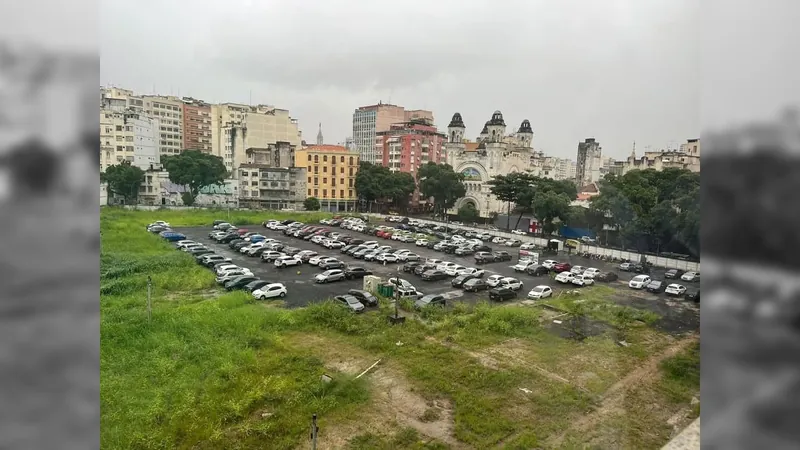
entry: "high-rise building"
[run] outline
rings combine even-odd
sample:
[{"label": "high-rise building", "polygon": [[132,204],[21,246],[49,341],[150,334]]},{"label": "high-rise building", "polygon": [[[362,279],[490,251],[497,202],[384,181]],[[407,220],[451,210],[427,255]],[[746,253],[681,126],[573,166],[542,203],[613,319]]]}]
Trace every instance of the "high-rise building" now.
[{"label": "high-rise building", "polygon": [[294,167],[294,151],[300,147],[302,137],[297,120],[289,116],[288,110],[280,109],[271,106],[261,105],[254,106],[230,103],[211,105],[212,154],[222,157],[225,165],[234,176],[239,165],[248,162],[248,150],[252,152],[261,149],[268,149],[282,143],[289,146],[288,158],[275,167]]},{"label": "high-rise building", "polygon": [[356,205],[357,195],[355,189],[355,182],[359,161],[359,154],[349,150],[345,147],[332,145],[320,145],[307,147],[297,150],[296,155],[297,167],[306,167],[307,185],[307,196],[318,198],[324,211],[353,211]]},{"label": "high-rise building", "polygon": [[151,117],[158,119],[160,123],[159,136],[159,145],[161,154],[166,155],[179,154],[183,148],[183,108],[184,104],[182,100],[173,96],[147,95],[142,97],[144,112]]},{"label": "high-rise building", "polygon": [[[439,163],[445,161],[446,157],[444,146],[448,136],[438,131],[427,118],[415,118],[410,121],[392,124],[389,130],[377,132],[377,139],[381,144],[381,154],[378,162],[392,171],[397,171],[411,173],[416,180],[419,167],[430,162]],[[420,203],[420,193],[416,189],[412,196],[412,206]]]},{"label": "high-rise building", "polygon": [[160,163],[159,140],[159,121],[139,112],[104,109],[100,109],[100,170],[105,171],[109,166],[118,164],[125,160],[142,169],[147,170]]},{"label": "high-rise building", "polygon": [[211,107],[208,103],[189,97],[182,97],[182,113],[183,127],[182,131],[183,141],[183,150],[198,150],[207,153],[211,153]]},{"label": "high-rise building", "polygon": [[413,118],[428,119],[433,123],[433,112],[422,110],[415,110],[407,111],[401,106],[381,103],[357,108],[353,115],[353,140],[356,148],[361,156],[361,160],[378,164],[382,153],[382,140],[378,139],[376,133],[389,130],[392,124],[407,122]]},{"label": "high-rise building", "polygon": [[584,142],[580,142],[578,146],[575,181],[578,188],[591,184],[600,180],[600,170],[602,166],[602,148],[595,138],[588,138]]}]

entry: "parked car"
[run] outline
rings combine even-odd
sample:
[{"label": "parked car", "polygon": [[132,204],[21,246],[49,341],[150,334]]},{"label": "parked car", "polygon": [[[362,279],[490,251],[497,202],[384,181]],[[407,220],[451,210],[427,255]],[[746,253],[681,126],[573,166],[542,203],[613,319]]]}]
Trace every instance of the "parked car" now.
[{"label": "parked car", "polygon": [[275,259],[273,264],[277,268],[281,268],[291,266],[297,266],[302,264],[302,260],[286,255],[288,256],[282,256]]},{"label": "parked car", "polygon": [[617,273],[613,272],[601,272],[594,276],[594,279],[597,281],[606,282],[610,282],[615,281],[619,278]]},{"label": "parked car", "polygon": [[243,290],[251,293],[258,289],[259,289],[271,283],[267,281],[258,279],[253,281],[252,281],[244,286]]},{"label": "parked car", "polygon": [[447,278],[447,274],[443,271],[433,269],[435,270],[429,270],[423,273],[421,276],[423,280],[430,281],[442,280]]},{"label": "parked car", "polygon": [[452,280],[451,282],[451,286],[455,288],[459,288],[463,287],[464,283],[469,280],[474,278],[478,278],[473,275],[466,274],[464,275],[459,275]]},{"label": "parked car", "polygon": [[700,272],[690,271],[685,273],[680,277],[681,280],[691,282],[700,280]]},{"label": "parked car", "polygon": [[378,306],[378,299],[374,295],[369,292],[363,290],[355,289],[350,289],[347,294],[351,295],[357,298],[360,302],[366,306]]},{"label": "parked car", "polygon": [[521,245],[522,243],[520,240],[516,239],[510,239],[512,240],[507,240],[504,244],[505,246],[510,247],[517,247]]},{"label": "parked car", "polygon": [[198,257],[197,262],[202,265],[207,267],[211,267],[215,264],[221,262],[230,262],[232,258],[228,258],[221,255],[215,254],[206,254]]},{"label": "parked car", "polygon": [[345,264],[339,260],[333,259],[324,260],[318,264],[319,268],[324,270],[335,269],[341,269],[345,268]]},{"label": "parked car", "polygon": [[414,269],[422,264],[418,261],[412,261],[405,263],[402,267],[402,271],[408,273],[413,273]]},{"label": "parked car", "polygon": [[557,263],[552,266],[552,270],[557,273],[568,272],[575,274],[572,270],[573,268],[570,263]]},{"label": "parked car", "polygon": [[500,301],[509,300],[517,297],[516,291],[506,287],[496,287],[489,290],[489,300]]},{"label": "parked car", "polygon": [[343,270],[339,269],[332,269],[324,272],[315,276],[314,279],[316,283],[327,283],[336,281],[340,281],[345,279],[345,275]]},{"label": "parked car", "polygon": [[575,275],[572,280],[571,283],[580,287],[589,286],[594,284],[594,281],[592,277],[581,274],[579,275]]},{"label": "parked car", "polygon": [[549,260],[544,260],[542,263],[542,265],[550,270],[553,270],[555,265],[559,263],[557,261],[548,259]]},{"label": "parked car", "polygon": [[269,298],[273,298],[277,297],[281,298],[285,297],[288,293],[286,286],[281,283],[272,283],[261,287],[262,288],[257,289],[252,292],[253,297],[259,300],[265,300]]},{"label": "parked car", "polygon": [[685,295],[686,300],[691,300],[695,302],[695,303],[699,303],[700,301],[700,290],[698,289],[699,290],[688,291]]},{"label": "parked car", "polygon": [[572,273],[568,271],[565,271],[560,273],[555,277],[555,281],[565,284],[573,283],[572,282],[575,277],[575,274]]},{"label": "parked car", "polygon": [[482,278],[486,272],[482,269],[474,268],[464,268],[458,271],[457,270],[457,275],[472,275],[478,278]]},{"label": "parked car", "polygon": [[473,278],[466,281],[462,286],[463,290],[469,292],[476,292],[489,289],[491,287],[484,280],[477,278]]},{"label": "parked car", "polygon": [[273,262],[279,259],[285,257],[289,257],[286,254],[271,250],[267,250],[261,253],[261,260],[267,262]]},{"label": "parked car", "polygon": [[368,275],[372,275],[372,272],[361,267],[350,267],[344,271],[345,277],[347,279],[351,279],[362,278]]},{"label": "parked car", "polygon": [[511,261],[512,257],[508,252],[504,251],[498,251],[491,254],[494,256],[494,260],[497,261]]},{"label": "parked car", "polygon": [[527,298],[532,299],[541,299],[551,297],[553,293],[553,289],[548,286],[544,285],[540,285],[535,287],[527,294]]},{"label": "parked car", "polygon": [[341,305],[345,306],[353,312],[358,313],[364,313],[365,307],[355,296],[347,294],[348,295],[340,295],[334,297],[334,301]]},{"label": "parked car", "polygon": [[500,280],[498,287],[506,287],[510,289],[515,291],[523,289],[523,285],[522,281],[512,277],[505,277]]},{"label": "parked car", "polygon": [[601,273],[600,269],[596,268],[588,268],[584,270],[582,274],[591,278],[593,278],[600,273]]},{"label": "parked car", "polygon": [[643,289],[646,285],[650,283],[651,279],[648,275],[638,275],[629,281],[629,287],[633,289]]},{"label": "parked car", "polygon": [[466,269],[466,267],[459,265],[453,265],[455,266],[450,266],[445,270],[444,271],[448,276],[453,277],[458,276],[459,272]]},{"label": "parked car", "polygon": [[512,235],[513,234],[520,235],[525,235],[526,233],[525,231],[514,229],[516,230],[511,230]]},{"label": "parked car", "polygon": [[645,286],[645,290],[649,292],[657,294],[665,290],[666,284],[664,281],[656,280],[652,280]]},{"label": "parked car", "polygon": [[665,295],[676,296],[681,296],[685,294],[687,290],[685,286],[678,284],[673,283],[667,286],[665,290]]},{"label": "parked car", "polygon": [[667,279],[677,279],[681,277],[684,273],[685,272],[679,269],[670,269],[665,272],[664,277]]},{"label": "parked car", "polygon": [[431,270],[435,270],[437,265],[429,263],[426,263],[419,266],[415,267],[413,273],[418,276],[420,276],[427,271]]},{"label": "parked car", "polygon": [[253,275],[245,275],[233,279],[229,281],[224,284],[224,288],[229,291],[237,289],[242,289],[248,284],[259,279]]},{"label": "parked car", "polygon": [[620,264],[619,263],[618,269],[621,271],[632,271],[632,266],[633,264],[629,262],[624,262]]},{"label": "parked car", "polygon": [[488,252],[479,252],[474,255],[474,258],[477,264],[481,264],[493,262],[495,261],[494,255],[492,253]]},{"label": "parked car", "polygon": [[502,279],[505,278],[503,275],[499,275],[495,274],[490,276],[486,279],[486,283],[491,287],[497,287]]},{"label": "parked car", "polygon": [[428,306],[437,306],[446,307],[446,300],[444,296],[437,294],[428,294],[415,301],[414,305],[415,309],[422,309]]},{"label": "parked car", "polygon": [[529,267],[533,265],[536,265],[533,261],[529,260],[525,261],[521,261],[517,264],[512,267],[514,271],[519,272],[525,272],[528,268]]},{"label": "parked car", "polygon": [[528,275],[535,276],[541,276],[546,275],[550,272],[548,268],[542,265],[537,265],[533,264],[528,266],[525,271]]}]

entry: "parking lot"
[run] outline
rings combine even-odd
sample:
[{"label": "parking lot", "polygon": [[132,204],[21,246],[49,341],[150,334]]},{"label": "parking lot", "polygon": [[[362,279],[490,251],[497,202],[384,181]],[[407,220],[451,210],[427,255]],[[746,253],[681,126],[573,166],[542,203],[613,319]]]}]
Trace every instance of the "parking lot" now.
[{"label": "parking lot", "polygon": [[[233,250],[226,244],[217,243],[208,237],[212,226],[190,228],[175,228],[190,239],[203,243],[220,254],[231,258],[233,263],[249,269],[259,278],[272,282],[281,282],[288,287],[288,295],[283,299],[287,307],[299,307],[345,293],[350,289],[363,289],[363,279],[346,280],[325,284],[314,283],[313,277],[323,270],[309,264],[279,269],[257,257],[251,257]],[[699,307],[690,301],[670,298],[663,293],[657,294],[629,289],[626,283],[637,274],[619,271],[616,263],[585,258],[577,255],[560,254],[556,256],[540,256],[538,260],[552,259],[562,262],[616,272],[619,276],[619,280],[607,284],[620,290],[616,300],[621,304],[656,312],[663,317],[665,327],[674,330],[699,327]],[[402,273],[402,263],[382,263],[359,260],[334,249],[328,249],[320,245],[259,226],[251,226],[249,231],[255,231],[281,242],[288,246],[317,252],[321,255],[330,256],[338,259],[350,267],[362,267],[385,280],[396,275],[407,280],[422,294],[442,294],[448,299],[473,303],[488,297],[487,292],[473,293],[466,292],[451,286],[450,278],[438,281],[425,281],[412,273]],[[517,278],[525,284],[517,294],[516,302],[523,300],[531,289],[539,284],[551,286],[556,297],[563,290],[582,289],[572,285],[563,285],[545,276],[534,277],[525,273],[515,272],[512,267],[519,260],[518,248],[491,244],[494,250],[508,251],[513,257],[512,261],[476,265],[473,255],[462,256],[447,254],[413,244],[379,238],[349,230],[341,230],[344,234],[389,245],[394,249],[407,249],[419,255],[421,259],[436,259],[453,262],[468,267],[478,267],[485,270],[484,279],[495,274]],[[664,280],[664,269],[654,268],[650,275],[653,279]],[[699,282],[682,282],[689,288],[699,288]]]}]

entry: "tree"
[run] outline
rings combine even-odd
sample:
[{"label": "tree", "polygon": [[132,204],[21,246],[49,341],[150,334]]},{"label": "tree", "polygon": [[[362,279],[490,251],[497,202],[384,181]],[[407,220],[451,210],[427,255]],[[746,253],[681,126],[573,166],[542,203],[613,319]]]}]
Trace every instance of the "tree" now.
[{"label": "tree", "polygon": [[[488,182],[491,192],[500,200],[514,203],[514,211],[519,214],[514,228],[518,227],[523,215],[534,213],[539,219],[540,212],[536,210],[537,196],[539,196],[538,204],[547,205],[544,199],[550,197],[540,197],[546,193],[563,194],[568,199],[568,203],[577,196],[577,189],[574,183],[568,180],[556,180],[535,176],[529,173],[518,172],[505,175],[498,175]],[[566,220],[567,214],[560,211],[552,217],[558,217],[562,220]],[[510,228],[510,213],[509,215],[506,228]],[[547,210],[548,214],[552,215],[552,211]]]},{"label": "tree", "polygon": [[542,231],[546,234],[553,234],[556,230],[555,222],[557,218],[560,222],[567,222],[569,218],[571,198],[565,193],[558,193],[554,191],[538,191],[533,197],[532,206],[537,218],[542,225]]},{"label": "tree", "polygon": [[409,198],[416,188],[416,181],[411,173],[399,172],[392,172],[389,168],[361,161],[354,184],[358,197],[369,203],[384,203],[391,202],[397,209],[406,209]]},{"label": "tree", "polygon": [[460,173],[456,173],[450,165],[446,164],[438,164],[430,162],[425,165],[421,166],[418,172],[419,186],[421,193],[426,197],[434,199],[434,212],[440,214],[446,214],[447,210],[453,207],[458,199],[464,197],[466,193],[466,189],[463,183],[464,179],[464,175]]},{"label": "tree", "polygon": [[308,211],[318,211],[321,207],[321,205],[319,201],[316,197],[310,197],[305,200],[304,201],[303,206],[304,204],[304,209]]},{"label": "tree", "polygon": [[479,219],[480,213],[472,202],[468,202],[458,209],[457,213],[459,220],[465,223],[473,223]]},{"label": "tree", "polygon": [[107,168],[105,173],[101,174],[101,180],[106,182],[108,191],[112,194],[122,196],[126,204],[134,204],[138,196],[140,187],[145,177],[145,172],[137,166],[132,165],[130,161],[124,160],[117,165],[113,165]]},{"label": "tree", "polygon": [[162,157],[162,164],[169,173],[169,178],[172,182],[186,187],[187,191],[182,196],[183,202],[188,206],[193,205],[201,190],[206,187],[214,185],[223,185],[228,174],[224,164],[222,158],[195,150],[187,150],[177,155]]}]

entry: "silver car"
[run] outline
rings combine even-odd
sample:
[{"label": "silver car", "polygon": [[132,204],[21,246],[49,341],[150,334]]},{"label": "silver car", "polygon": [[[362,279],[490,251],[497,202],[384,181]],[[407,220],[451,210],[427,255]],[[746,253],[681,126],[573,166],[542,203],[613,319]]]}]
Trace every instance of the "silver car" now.
[{"label": "silver car", "polygon": [[320,274],[316,275],[314,279],[316,283],[326,283],[336,281],[344,280],[345,276],[344,271],[340,269],[332,269],[324,272]]}]

